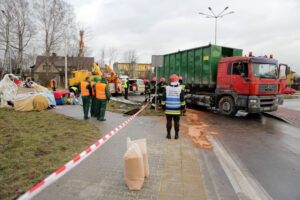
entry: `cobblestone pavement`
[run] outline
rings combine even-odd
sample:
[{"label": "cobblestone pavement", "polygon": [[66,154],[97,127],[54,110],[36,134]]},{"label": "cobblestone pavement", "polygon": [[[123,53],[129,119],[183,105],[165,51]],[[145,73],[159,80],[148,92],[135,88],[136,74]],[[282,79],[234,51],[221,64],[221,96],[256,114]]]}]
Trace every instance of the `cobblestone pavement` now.
[{"label": "cobblestone pavement", "polygon": [[292,109],[281,107],[279,107],[277,111],[272,112],[268,113],[267,114],[280,118],[287,122],[297,126],[300,127],[300,111]]},{"label": "cobblestone pavement", "polygon": [[[165,127],[160,118],[150,117],[137,117],[94,153],[76,167],[66,174],[35,197],[34,199],[61,199],[65,200],[88,199],[157,199],[159,191],[164,163],[165,146],[167,141],[165,135],[162,131]],[[126,149],[126,140],[128,136],[132,139],[146,138],[147,140],[150,175],[145,181],[141,191],[129,191],[126,185],[123,173],[123,159]],[[107,133],[129,117],[118,114],[106,112],[106,122],[100,122],[94,119],[87,120],[96,125],[103,135]],[[56,109],[57,112],[79,119],[83,118],[81,106],[61,106]]]},{"label": "cobblestone pavement", "polygon": [[[202,180],[196,154],[193,146],[189,138],[183,134],[180,134],[180,140],[167,140],[165,137],[165,121],[163,117],[140,117],[138,116],[100,148],[80,164],[44,190],[33,199],[50,199],[63,200],[92,199],[193,199],[205,199],[205,193],[203,187]],[[147,138],[147,143],[150,173],[150,177],[145,180],[143,187],[141,191],[129,191],[124,180],[123,169],[123,156],[126,150],[126,140],[128,136],[132,139]],[[104,135],[129,117],[119,114],[107,112],[105,122],[100,122],[92,118],[88,120],[99,128],[100,132]],[[77,119],[83,119],[82,106],[59,106],[55,111]]]}]

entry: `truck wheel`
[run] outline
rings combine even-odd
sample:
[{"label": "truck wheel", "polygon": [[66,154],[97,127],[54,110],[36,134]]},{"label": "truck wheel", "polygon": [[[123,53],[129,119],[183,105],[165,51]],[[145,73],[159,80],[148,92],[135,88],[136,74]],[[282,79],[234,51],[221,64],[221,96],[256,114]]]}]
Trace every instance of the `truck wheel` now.
[{"label": "truck wheel", "polygon": [[228,96],[225,96],[221,98],[219,102],[219,110],[221,114],[229,116],[235,116],[235,115],[237,112],[237,110],[234,104],[234,102],[232,98]]}]

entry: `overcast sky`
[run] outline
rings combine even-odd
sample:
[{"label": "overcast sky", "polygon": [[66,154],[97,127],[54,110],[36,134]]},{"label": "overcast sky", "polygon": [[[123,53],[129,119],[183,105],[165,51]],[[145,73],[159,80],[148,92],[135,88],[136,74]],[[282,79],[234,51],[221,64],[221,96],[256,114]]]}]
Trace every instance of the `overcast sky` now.
[{"label": "overcast sky", "polygon": [[[230,6],[228,10],[236,12],[218,20],[218,25],[217,44],[220,45],[244,49],[244,54],[246,54],[251,50],[255,56],[273,54],[275,58],[279,60],[279,63],[286,63],[300,75],[300,0],[83,0],[66,0],[74,6],[77,21],[90,29],[91,35],[86,44],[92,51],[91,55],[99,59],[101,48],[116,48],[121,52],[129,50],[136,50],[138,57],[138,62],[151,62],[151,55],[155,55],[164,54],[195,47],[206,45],[210,42],[214,44],[214,19],[205,18],[197,13],[202,12],[209,13],[207,7],[212,6],[214,13],[220,13],[226,6]],[[123,57],[120,52],[119,60],[122,61]]]}]

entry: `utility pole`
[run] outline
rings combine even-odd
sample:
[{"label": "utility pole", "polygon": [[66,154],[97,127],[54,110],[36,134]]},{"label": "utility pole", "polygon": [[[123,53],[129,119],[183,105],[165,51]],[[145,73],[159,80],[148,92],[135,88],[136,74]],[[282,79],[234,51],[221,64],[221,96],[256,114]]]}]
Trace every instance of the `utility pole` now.
[{"label": "utility pole", "polygon": [[213,14],[208,14],[200,12],[198,13],[201,15],[207,16],[205,17],[207,18],[215,18],[215,46],[217,43],[217,22],[218,18],[220,18],[226,15],[229,15],[234,13],[234,11],[232,11],[228,13],[223,13],[229,8],[228,6],[224,8],[222,12],[221,12],[217,15],[214,13],[211,7],[208,7],[209,11]]},{"label": "utility pole", "polygon": [[67,91],[68,87],[68,79],[67,64],[68,50],[68,41],[66,35],[65,38],[65,88]]}]

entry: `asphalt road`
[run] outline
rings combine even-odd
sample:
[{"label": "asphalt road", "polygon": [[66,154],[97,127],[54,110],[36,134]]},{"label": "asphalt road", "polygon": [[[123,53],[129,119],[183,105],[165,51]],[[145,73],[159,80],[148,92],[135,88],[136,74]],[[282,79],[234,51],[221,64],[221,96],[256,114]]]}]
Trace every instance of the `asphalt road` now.
[{"label": "asphalt road", "polygon": [[209,125],[211,128],[219,133],[215,138],[224,148],[243,171],[250,175],[254,181],[258,183],[273,199],[283,200],[295,200],[300,199],[300,192],[299,188],[300,182],[300,129],[281,121],[261,115],[249,115],[241,114],[233,118],[226,117],[211,111],[204,111],[199,110],[199,119]]}]

